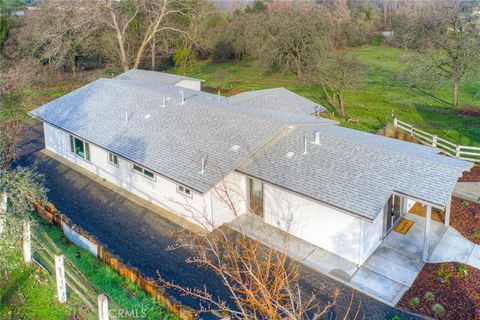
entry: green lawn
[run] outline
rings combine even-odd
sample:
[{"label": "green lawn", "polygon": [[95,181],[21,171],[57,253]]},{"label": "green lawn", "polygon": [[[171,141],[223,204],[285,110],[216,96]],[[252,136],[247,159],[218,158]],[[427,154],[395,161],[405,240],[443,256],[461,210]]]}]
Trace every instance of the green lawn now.
[{"label": "green lawn", "polygon": [[[393,109],[398,119],[412,124],[433,134],[437,134],[456,143],[468,145],[480,145],[480,118],[459,115],[449,105],[451,98],[451,91],[450,87],[435,90],[428,88],[419,89],[413,88],[402,78],[403,63],[399,59],[407,53],[403,50],[386,47],[366,47],[353,50],[368,69],[368,81],[361,89],[346,94],[347,108],[349,115],[353,118],[359,120],[359,124],[343,124],[362,130],[375,132],[387,124],[392,122],[391,114]],[[207,61],[202,61],[187,70],[186,75],[206,80],[204,86],[220,90],[225,94],[234,94],[241,91],[278,87],[282,86],[317,102],[326,104],[320,87],[298,84],[293,74],[263,74],[256,60],[246,59],[246,60],[221,63],[211,63]],[[460,99],[460,105],[469,104],[480,106],[480,94],[474,98],[480,88],[479,83],[468,82],[461,88]],[[179,70],[173,69],[169,72],[179,73]]]},{"label": "green lawn", "polygon": [[[72,315],[77,314],[78,310],[79,302],[78,298],[72,296],[67,303],[63,304],[59,303],[56,296],[56,285],[53,279],[40,269],[36,268],[31,264],[22,264],[18,269],[14,270],[12,275],[6,283],[3,281],[0,297],[0,319],[16,319],[35,320],[40,319],[63,320]],[[21,251],[19,255],[21,258]]]}]

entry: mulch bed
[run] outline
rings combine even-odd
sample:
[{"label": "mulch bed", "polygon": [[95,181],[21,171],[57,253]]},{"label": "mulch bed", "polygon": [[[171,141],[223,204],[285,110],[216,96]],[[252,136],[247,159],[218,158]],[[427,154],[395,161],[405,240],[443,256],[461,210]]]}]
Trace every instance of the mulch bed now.
[{"label": "mulch bed", "polygon": [[[416,279],[413,285],[402,298],[397,306],[418,313],[430,316],[435,318],[448,320],[469,319],[480,320],[480,270],[467,267],[468,274],[464,277],[456,270],[460,264],[456,263],[444,263],[444,268],[452,274],[449,283],[442,283],[435,272],[440,268],[441,264],[426,264]],[[436,315],[432,310],[433,305],[437,303],[443,305],[445,312],[443,315]],[[429,291],[434,294],[434,298],[431,302],[424,296]],[[418,298],[420,302],[419,306],[414,306],[410,303],[412,298]]]},{"label": "mulch bed", "polygon": [[[480,245],[480,204],[462,199],[457,197],[452,197],[451,210],[450,225],[460,232],[464,237],[473,242]],[[425,207],[418,203],[416,203],[410,210],[409,212],[423,217],[425,216]],[[444,223],[444,212],[437,209],[432,209],[432,220]]]},{"label": "mulch bed", "polygon": [[465,172],[461,178],[458,180],[461,182],[480,182],[480,165],[475,165],[469,172]]},{"label": "mulch bed", "polygon": [[480,244],[480,204],[474,202],[461,199],[456,197],[452,197],[451,212],[450,222],[451,226],[457,230],[465,237],[469,240],[477,244]]}]

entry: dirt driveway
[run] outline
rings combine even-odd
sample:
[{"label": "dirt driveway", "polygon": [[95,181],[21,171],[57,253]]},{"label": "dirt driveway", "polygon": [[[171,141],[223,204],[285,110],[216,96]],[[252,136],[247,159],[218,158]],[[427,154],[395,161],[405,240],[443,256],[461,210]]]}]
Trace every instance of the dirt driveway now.
[{"label": "dirt driveway", "polygon": [[[145,275],[156,278],[158,272],[167,280],[172,280],[181,285],[191,287],[206,287],[214,294],[227,299],[229,294],[216,275],[208,270],[184,263],[189,254],[185,251],[170,252],[164,249],[169,245],[175,242],[176,236],[182,229],[170,221],[106,188],[74,170],[45,155],[40,151],[43,147],[43,131],[41,126],[35,126],[30,129],[22,146],[23,155],[19,161],[19,165],[28,166],[39,160],[38,171],[44,174],[49,200],[62,212],[70,217],[72,221],[93,235],[126,262],[142,271]],[[316,292],[318,297],[324,301],[329,300],[329,293],[339,287],[342,291],[338,304],[332,315],[325,319],[335,319],[335,315],[342,315],[350,299],[351,289],[302,265],[301,269],[302,275],[301,286],[308,292]],[[365,319],[392,319],[396,314],[403,320],[418,318],[388,306],[360,293],[355,293],[355,304],[362,303],[362,313],[366,315]],[[197,302],[188,297],[183,297],[172,291],[173,296],[185,304],[197,308]]]}]

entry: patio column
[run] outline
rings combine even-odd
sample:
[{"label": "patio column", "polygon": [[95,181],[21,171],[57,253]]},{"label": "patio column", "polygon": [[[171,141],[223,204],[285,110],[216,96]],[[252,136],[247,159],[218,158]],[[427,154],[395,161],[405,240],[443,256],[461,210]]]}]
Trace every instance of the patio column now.
[{"label": "patio column", "polygon": [[423,262],[427,262],[429,253],[429,238],[431,219],[431,213],[432,209],[431,205],[426,205],[425,223],[424,238],[423,258]]},{"label": "patio column", "polygon": [[451,195],[446,205],[445,212],[445,227],[448,227],[450,223],[450,219],[451,203],[451,199],[452,201]]}]

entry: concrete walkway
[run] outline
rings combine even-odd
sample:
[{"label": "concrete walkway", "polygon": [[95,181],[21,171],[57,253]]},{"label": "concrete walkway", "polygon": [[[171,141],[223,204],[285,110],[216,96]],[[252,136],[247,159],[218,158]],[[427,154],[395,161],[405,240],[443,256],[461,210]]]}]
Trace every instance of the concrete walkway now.
[{"label": "concrete walkway", "polygon": [[455,187],[453,194],[453,195],[463,199],[475,202],[480,203],[480,182],[458,182]]},{"label": "concrete walkway", "polygon": [[457,262],[467,264],[473,267],[480,269],[480,246],[466,239],[462,234],[452,227],[448,227],[446,232],[433,252],[429,259],[429,263],[453,262]]}]

